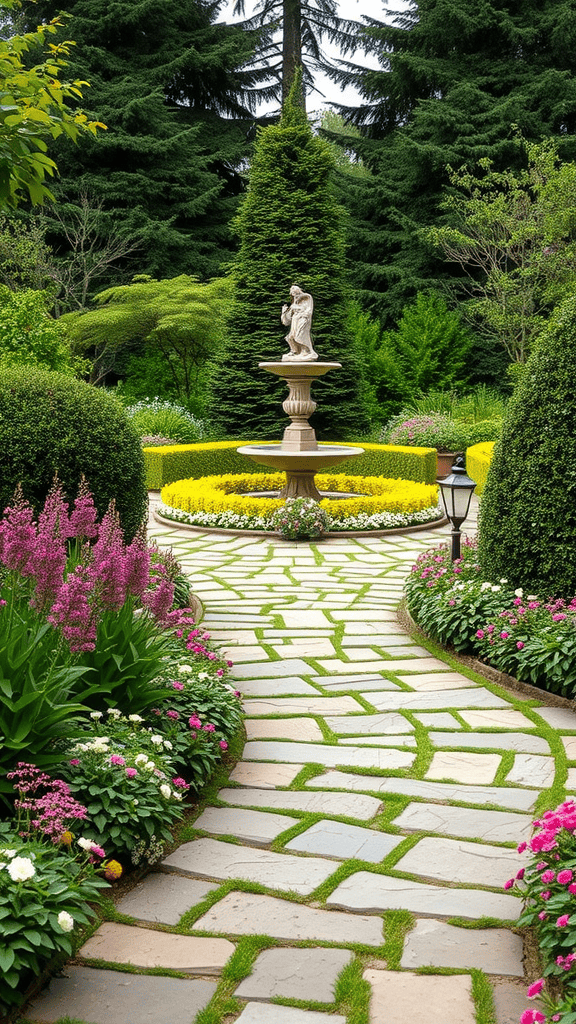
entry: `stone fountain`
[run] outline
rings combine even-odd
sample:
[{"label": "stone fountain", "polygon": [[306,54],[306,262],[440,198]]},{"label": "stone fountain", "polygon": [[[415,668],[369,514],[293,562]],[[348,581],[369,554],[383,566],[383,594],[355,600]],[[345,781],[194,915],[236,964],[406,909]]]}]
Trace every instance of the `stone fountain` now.
[{"label": "stone fountain", "polygon": [[293,304],[282,306],[281,322],[290,329],[286,338],[290,351],[283,356],[281,362],[260,362],[258,367],[285,379],[290,392],[282,407],[292,422],[286,427],[281,444],[258,444],[239,447],[237,451],[257,462],[286,472],[286,484],[279,494],[280,498],[311,497],[319,502],[322,496],[315,485],[315,474],[343,461],[363,454],[364,449],[333,444],[318,445],[313,427],[309,424],[309,418],[317,407],[311,396],[311,386],[314,380],[332,370],[342,368],[339,362],[321,362],[312,345],[311,326],[313,307],[312,297],[295,285],[290,290]]}]

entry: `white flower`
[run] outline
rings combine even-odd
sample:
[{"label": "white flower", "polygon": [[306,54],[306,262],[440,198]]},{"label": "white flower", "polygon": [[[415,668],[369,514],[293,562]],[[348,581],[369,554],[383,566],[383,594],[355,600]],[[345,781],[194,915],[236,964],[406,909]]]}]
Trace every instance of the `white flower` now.
[{"label": "white flower", "polygon": [[172,794],[171,788],[167,784],[163,784],[158,788],[160,788],[160,792],[162,796],[166,799],[170,798]]},{"label": "white flower", "polygon": [[168,740],[164,740],[164,746],[165,748],[170,750],[173,749],[173,744]]},{"label": "white flower", "polygon": [[493,585],[491,588],[492,592],[494,592],[495,593],[500,591],[501,589],[502,588],[498,585]]},{"label": "white flower", "polygon": [[187,664],[180,664],[178,667],[178,672],[185,675],[193,672],[193,667]]},{"label": "white flower", "polygon": [[4,869],[6,866],[6,862],[0,862],[0,870]]},{"label": "white flower", "polygon": [[107,713],[111,718],[116,719],[120,718],[121,716],[121,712],[119,709],[115,708],[108,708]]},{"label": "white flower", "polygon": [[172,795],[172,796],[175,800],[180,801],[182,800],[182,794],[177,791],[174,791]]},{"label": "white flower", "polygon": [[516,597],[522,597],[523,595],[523,588],[520,587],[515,590],[514,593]]},{"label": "white flower", "polygon": [[31,878],[35,875],[35,869],[31,859],[27,857],[22,857],[18,856],[12,859],[8,867],[8,873],[13,881],[25,881]]},{"label": "white flower", "polygon": [[97,720],[103,717],[102,712],[98,711],[94,711],[90,713],[90,718],[94,720]]},{"label": "white flower", "polygon": [[90,852],[96,844],[92,841],[84,837],[80,837],[78,840],[78,844],[85,852]]},{"label": "white flower", "polygon": [[508,583],[508,579],[506,578],[501,578],[499,582],[502,584],[506,584]]},{"label": "white flower", "polygon": [[136,756],[135,760],[135,764],[138,765],[144,765],[148,762],[148,758],[146,754],[142,753],[141,753]]},{"label": "white flower", "polygon": [[481,585],[480,590],[483,591],[490,589],[492,585],[488,582],[483,582]]},{"label": "white flower", "polygon": [[534,601],[538,599],[538,596],[536,595],[528,595],[527,600],[530,601]]},{"label": "white flower", "polygon": [[142,717],[136,714],[131,714],[128,716],[128,720],[135,723],[138,723],[143,721]]},{"label": "white flower", "polygon": [[4,856],[10,859],[16,856],[16,850],[12,849],[11,849],[4,848],[0,849],[0,855]]},{"label": "white flower", "polygon": [[138,806],[139,801],[137,800],[139,799],[135,799],[134,798],[133,803],[134,806]]},{"label": "white flower", "polygon": [[203,681],[211,678],[210,673],[203,671],[204,672],[199,672],[197,676],[198,680]]},{"label": "white flower", "polygon": [[69,913],[65,911],[61,911],[58,916],[57,920],[59,925],[63,932],[69,932],[73,930],[74,926],[74,919]]},{"label": "white flower", "polygon": [[144,767],[147,770],[153,770],[155,767],[155,762],[151,761],[147,761]]},{"label": "white flower", "polygon": [[161,735],[155,734],[150,737],[151,742],[156,745],[162,745],[163,741],[163,739]]}]

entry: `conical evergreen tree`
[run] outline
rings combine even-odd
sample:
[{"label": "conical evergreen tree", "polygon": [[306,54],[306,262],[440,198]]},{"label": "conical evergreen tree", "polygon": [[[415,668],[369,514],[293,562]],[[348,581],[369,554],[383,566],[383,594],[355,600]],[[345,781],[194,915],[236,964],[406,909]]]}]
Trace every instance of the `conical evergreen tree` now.
[{"label": "conical evergreen tree", "polygon": [[328,145],[313,135],[303,110],[289,98],[279,124],[259,130],[248,188],[237,220],[241,247],[234,265],[235,292],[227,344],[215,368],[212,386],[212,413],[225,433],[240,438],[279,438],[287,422],[280,404],[286,396],[285,386],[257,365],[259,361],[278,361],[287,350],[284,340],[287,330],[280,322],[281,305],[289,300],[289,289],[295,283],[314,297],[315,309],[312,327],[314,346],[323,361],[341,361],[342,369],[334,371],[315,383],[313,393],[319,407],[312,420],[318,437],[334,440],[360,436],[368,427],[363,398],[362,369],[345,328],[344,241],[332,185],[333,159]]},{"label": "conical evergreen tree", "polygon": [[553,596],[571,599],[576,591],[576,299],[570,298],[558,308],[530,358],[509,404],[501,438],[497,445],[482,499],[479,556],[486,578],[496,583],[503,577],[542,598]]},{"label": "conical evergreen tree", "polygon": [[441,198],[449,182],[447,164],[456,168],[490,156],[496,170],[518,166],[519,155],[513,140],[513,124],[519,127],[526,140],[537,141],[548,135],[557,138],[562,159],[573,159],[576,154],[576,21],[572,0],[436,0],[411,0],[406,11],[389,26],[368,18],[367,45],[379,58],[382,70],[343,70],[340,80],[356,75],[364,103],[350,114],[366,138],[359,152],[376,177],[372,188],[361,182],[355,191],[350,256],[352,279],[388,322],[396,320],[407,300],[417,291],[451,277],[451,271],[419,233],[419,227],[442,223]]},{"label": "conical evergreen tree", "polygon": [[[80,148],[63,142],[56,155],[60,173],[58,192],[61,213],[77,204],[80,191],[103,203],[102,218],[139,245],[127,265],[131,277],[136,271],[158,277],[171,277],[183,272],[205,277],[217,274],[221,261],[228,260],[233,247],[228,227],[244,184],[237,168],[250,152],[247,130],[252,121],[250,109],[251,89],[257,85],[261,73],[242,71],[253,50],[256,35],[236,26],[215,23],[222,1],[208,4],[198,0],[146,0],[134,4],[133,0],[69,0],[67,30],[76,43],[70,62],[70,74],[90,80],[84,104],[107,125],[107,130]],[[30,16],[50,19],[61,6],[54,0],[39,0]],[[57,224],[52,225],[50,242],[67,247]]]}]

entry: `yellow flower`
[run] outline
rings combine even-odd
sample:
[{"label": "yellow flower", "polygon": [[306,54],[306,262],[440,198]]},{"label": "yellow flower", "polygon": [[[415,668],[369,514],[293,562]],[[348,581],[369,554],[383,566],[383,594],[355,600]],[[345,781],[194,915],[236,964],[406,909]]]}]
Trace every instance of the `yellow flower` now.
[{"label": "yellow flower", "polygon": [[70,847],[74,837],[71,831],[67,830],[60,836],[60,842],[64,845]]},{"label": "yellow flower", "polygon": [[104,877],[110,881],[114,881],[121,877],[123,870],[122,866],[117,860],[109,860],[104,863]]}]

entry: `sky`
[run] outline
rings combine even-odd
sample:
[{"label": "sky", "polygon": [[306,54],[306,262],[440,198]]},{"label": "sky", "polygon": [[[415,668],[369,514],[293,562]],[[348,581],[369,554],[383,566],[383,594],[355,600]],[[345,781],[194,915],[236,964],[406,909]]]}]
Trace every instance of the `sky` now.
[{"label": "sky", "polygon": [[[391,17],[391,13],[407,8],[408,0],[339,0],[338,6],[340,17],[360,21],[364,15],[384,21]],[[319,112],[324,108],[339,103],[352,106],[359,101],[358,93],[352,88],[341,90],[340,86],[330,81],[326,76],[318,75],[315,83],[323,95],[317,92],[310,94],[307,99],[308,114]],[[229,0],[222,9],[221,16],[228,21],[236,20],[233,15],[234,0]],[[379,67],[378,61],[373,57],[367,57],[360,50],[356,56],[357,61],[367,66]],[[324,41],[323,49],[329,56],[338,57],[338,49]],[[247,16],[254,10],[254,0],[245,0]],[[259,113],[264,113],[267,108],[263,106]],[[348,59],[355,60],[353,55]]]}]

